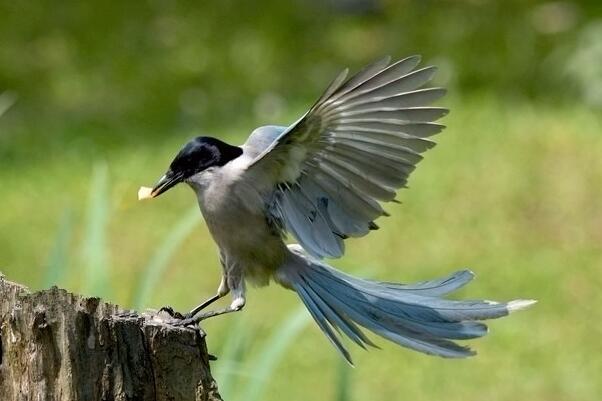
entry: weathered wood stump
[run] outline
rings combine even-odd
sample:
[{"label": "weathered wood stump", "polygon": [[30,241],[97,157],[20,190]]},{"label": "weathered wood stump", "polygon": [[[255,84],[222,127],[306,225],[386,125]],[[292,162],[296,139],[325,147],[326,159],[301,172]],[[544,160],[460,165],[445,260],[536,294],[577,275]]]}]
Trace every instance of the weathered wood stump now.
[{"label": "weathered wood stump", "polygon": [[121,310],[118,306],[106,303],[97,298],[86,298],[57,288],[31,293],[25,287],[8,281],[0,273],[0,401],[74,400],[97,401],[120,400],[179,400],[212,401],[221,400],[209,369],[209,358],[203,333],[189,328],[176,328],[165,323],[165,316],[151,312],[138,314]]}]

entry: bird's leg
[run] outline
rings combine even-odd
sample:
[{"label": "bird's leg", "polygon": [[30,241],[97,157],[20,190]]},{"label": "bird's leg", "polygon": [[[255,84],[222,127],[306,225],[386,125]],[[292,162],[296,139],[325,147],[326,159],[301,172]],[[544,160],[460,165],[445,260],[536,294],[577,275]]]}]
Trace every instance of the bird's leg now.
[{"label": "bird's leg", "polygon": [[195,316],[196,314],[222,297],[220,294],[217,294],[202,302],[189,312],[182,317],[184,318],[189,318]]},{"label": "bird's leg", "polygon": [[231,305],[225,308],[209,311],[202,313],[198,313],[191,317],[186,318],[172,323],[177,326],[184,326],[195,325],[204,320],[213,317],[233,312],[240,311],[244,307],[245,303],[245,298],[235,298],[231,304]]},{"label": "bird's leg", "polygon": [[[185,318],[174,323],[175,325],[180,326],[196,325],[201,321],[212,317],[228,313],[239,311],[245,306],[245,289],[244,280],[239,276],[226,276],[224,281],[222,279],[222,284],[225,283],[226,288],[231,290],[233,298],[231,305],[225,308],[199,313],[200,309],[193,315]],[[196,308],[190,313],[195,312]],[[222,288],[221,284],[220,288]]]},{"label": "bird's leg", "polygon": [[190,318],[196,315],[200,311],[210,305],[224,296],[230,292],[225,276],[223,275],[219,286],[217,291],[215,295],[204,301],[189,312],[184,315],[178,312],[173,310],[173,308],[169,306],[165,306],[159,309],[160,312],[165,312],[175,319],[182,320]]},{"label": "bird's leg", "polygon": [[215,295],[201,303],[193,309],[182,318],[187,319],[194,317],[196,314],[224,296],[230,292],[226,279],[224,275],[222,275],[221,281],[217,291]]}]

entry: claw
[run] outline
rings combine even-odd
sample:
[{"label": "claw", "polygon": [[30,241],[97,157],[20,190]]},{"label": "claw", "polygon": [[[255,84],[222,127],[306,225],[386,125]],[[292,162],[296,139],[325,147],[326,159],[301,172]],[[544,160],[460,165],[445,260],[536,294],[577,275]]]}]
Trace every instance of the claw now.
[{"label": "claw", "polygon": [[188,317],[181,314],[182,313],[176,311],[170,306],[164,306],[159,309],[159,313],[164,312],[166,313],[173,318],[178,320],[182,320],[187,318]]},{"label": "claw", "polygon": [[181,318],[175,318],[178,319],[171,323],[174,326],[181,327],[192,326],[196,326],[198,323],[195,319],[191,318],[186,318],[180,314]]}]

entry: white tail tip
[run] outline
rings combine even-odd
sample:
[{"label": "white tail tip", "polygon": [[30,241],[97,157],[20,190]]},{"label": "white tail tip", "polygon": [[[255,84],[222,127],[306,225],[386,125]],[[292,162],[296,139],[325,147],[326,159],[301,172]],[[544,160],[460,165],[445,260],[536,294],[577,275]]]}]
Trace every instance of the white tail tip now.
[{"label": "white tail tip", "polygon": [[507,307],[508,312],[513,312],[519,310],[521,310],[527,308],[536,303],[537,303],[537,300],[530,299],[528,300],[515,300],[508,302]]}]

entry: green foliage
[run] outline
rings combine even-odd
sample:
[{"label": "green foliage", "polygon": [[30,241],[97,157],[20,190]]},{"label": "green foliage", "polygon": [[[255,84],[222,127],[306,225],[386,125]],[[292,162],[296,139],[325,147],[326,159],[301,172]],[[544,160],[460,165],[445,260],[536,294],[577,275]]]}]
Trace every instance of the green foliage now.
[{"label": "green foliage", "polygon": [[193,207],[180,218],[161,242],[145,267],[141,271],[138,285],[134,293],[132,304],[135,309],[139,310],[145,307],[151,298],[152,292],[156,288],[169,265],[170,260],[173,255],[181,246],[183,242],[197,226],[199,221],[199,212],[198,207]]},{"label": "green foliage", "polygon": [[249,377],[250,373],[247,372],[248,364],[243,363],[248,355],[248,349],[255,333],[252,332],[252,326],[245,317],[242,317],[231,324],[228,328],[228,333],[226,341],[221,350],[219,356],[219,361],[212,370],[214,377],[219,384],[219,390],[222,398],[230,400],[234,395],[241,378]]},{"label": "green foliage", "polygon": [[246,368],[252,371],[252,376],[244,390],[238,393],[238,398],[234,399],[241,401],[256,401],[264,399],[267,387],[272,377],[276,374],[275,369],[280,360],[284,357],[287,350],[292,344],[292,342],[309,320],[309,315],[304,307],[300,307],[294,312],[283,322],[276,326],[272,333],[267,339],[262,347],[263,349],[255,359],[249,361]]},{"label": "green foliage", "polygon": [[[445,2],[429,0],[384,1],[372,0],[319,2],[311,0],[288,2],[265,0],[259,8],[254,2],[220,1],[201,4],[163,1],[107,3],[99,0],[65,4],[60,7],[43,0],[32,0],[25,2],[0,1],[0,35],[4,40],[0,52],[0,87],[16,91],[22,99],[18,112],[26,125],[31,117],[53,124],[58,116],[88,121],[118,141],[114,128],[125,121],[147,131],[146,136],[160,132],[159,127],[220,127],[222,121],[244,121],[252,117],[275,116],[289,102],[311,102],[338,71],[348,65],[356,69],[385,53],[400,57],[418,52],[443,68],[442,80],[464,92],[484,90],[511,97],[535,97],[544,101],[572,100],[580,93],[572,89],[573,79],[565,74],[567,63],[582,52],[577,47],[578,39],[602,14],[598,1],[561,2],[485,0]],[[599,86],[602,78],[598,72],[589,83]]]},{"label": "green foliage", "polygon": [[3,92],[1,93],[0,94],[0,117],[8,111],[12,106],[15,103],[16,99],[14,95],[9,92]]},{"label": "green foliage", "polygon": [[108,203],[109,195],[107,167],[105,163],[95,165],[92,175],[89,192],[88,207],[87,216],[85,226],[84,240],[82,246],[82,259],[85,267],[84,284],[84,290],[86,294],[102,297],[110,297],[110,287],[108,271],[110,267],[108,256],[106,233],[109,216],[109,207]]},{"label": "green foliage", "polygon": [[49,257],[45,267],[45,277],[42,283],[42,287],[45,288],[55,285],[63,281],[69,266],[69,248],[73,233],[73,220],[71,211],[68,208],[63,214],[55,238],[55,242],[50,251]]},{"label": "green foliage", "polygon": [[352,399],[351,395],[352,393],[351,387],[352,383],[351,378],[351,369],[349,365],[345,361],[341,359],[338,364],[337,370],[338,372],[337,389],[335,401],[351,401]]},{"label": "green foliage", "polygon": [[279,363],[309,320],[309,313],[303,308],[299,308],[282,321],[275,322],[274,328],[267,339],[261,344],[259,350],[252,356],[247,350],[251,344],[260,342],[253,333],[249,332],[249,323],[247,319],[242,318],[236,323],[230,326],[227,339],[223,347],[214,371],[214,376],[219,384],[220,393],[224,399],[232,400],[253,401],[264,399],[265,395],[274,376],[278,374],[276,370]]}]

